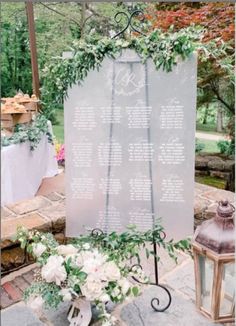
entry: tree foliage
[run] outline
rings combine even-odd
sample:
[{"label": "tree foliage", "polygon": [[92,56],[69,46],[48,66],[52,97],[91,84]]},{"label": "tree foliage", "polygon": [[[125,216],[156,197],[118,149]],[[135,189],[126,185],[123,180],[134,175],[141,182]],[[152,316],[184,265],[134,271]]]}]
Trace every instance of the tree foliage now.
[{"label": "tree foliage", "polygon": [[[202,53],[206,60],[200,58],[198,70],[198,107],[215,101],[221,103],[222,107],[230,114],[234,114],[234,5],[229,3],[208,3],[200,2],[144,3],[132,3],[132,9],[142,9],[146,14],[146,28],[150,32],[158,27],[163,31],[178,31],[193,24],[201,26],[204,30],[202,41],[210,53]],[[44,68],[54,62],[54,58],[61,56],[63,51],[72,50],[74,42],[89,35],[94,36],[105,36],[110,37],[110,33],[119,31],[125,24],[125,20],[121,20],[117,26],[113,18],[116,12],[122,10],[129,12],[128,4],[120,2],[112,3],[46,2],[35,2],[34,6],[37,46],[41,88],[45,89],[46,81],[44,75]],[[24,2],[15,3],[5,2],[2,6],[2,63],[1,68],[2,96],[13,96],[19,88],[25,93],[32,93],[32,82],[27,22]],[[48,118],[54,119],[53,111],[48,107]],[[61,101],[54,105],[54,109],[62,107]],[[51,94],[52,100],[56,94]]]},{"label": "tree foliage", "polygon": [[[234,51],[235,43],[234,39],[235,29],[235,6],[231,3],[209,3],[199,2],[197,3],[185,2],[183,3],[166,3],[150,4],[146,9],[146,18],[150,23],[150,30],[160,28],[165,31],[171,27],[175,32],[188,26],[195,25],[201,26],[204,30],[204,34],[202,40],[203,44],[208,44],[208,48],[210,52],[206,60],[199,60],[198,71],[198,107],[209,104],[217,101],[227,114],[234,115],[235,109],[235,100],[234,87],[235,81],[234,70]],[[232,124],[228,127],[232,128]],[[232,130],[229,131],[232,135]]]},{"label": "tree foliage", "polygon": [[192,3],[185,2],[181,3],[168,3],[151,5],[147,10],[146,18],[152,22],[152,28],[160,28],[167,31],[172,24],[176,30],[187,27],[193,24],[201,26],[205,29],[205,34],[203,40],[205,42],[212,40],[223,39],[221,40],[234,42],[234,15],[235,17],[234,8],[234,4],[230,3],[203,3]]}]

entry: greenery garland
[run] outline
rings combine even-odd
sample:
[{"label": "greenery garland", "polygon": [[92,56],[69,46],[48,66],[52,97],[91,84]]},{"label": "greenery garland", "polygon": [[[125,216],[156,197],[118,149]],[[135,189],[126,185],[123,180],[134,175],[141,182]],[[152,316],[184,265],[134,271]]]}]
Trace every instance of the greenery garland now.
[{"label": "greenery garland", "polygon": [[91,37],[74,42],[74,47],[70,49],[73,55],[73,58],[67,58],[57,57],[53,58],[52,62],[44,68],[42,76],[44,82],[41,91],[42,98],[48,118],[58,104],[62,104],[64,98],[67,94],[67,89],[74,84],[83,81],[90,70],[99,69],[105,57],[115,58],[125,48],[133,49],[138,53],[141,58],[143,63],[150,57],[153,61],[157,70],[161,68],[165,71],[169,72],[177,64],[179,57],[184,60],[190,56],[193,52],[199,48],[203,33],[202,29],[194,27],[189,27],[176,32],[170,31],[165,33],[157,29],[145,37],[136,37],[128,39],[97,38]]},{"label": "greenery garland", "polygon": [[49,143],[53,144],[52,134],[49,132],[48,127],[48,123],[47,119],[44,115],[40,114],[38,114],[33,121],[28,124],[17,124],[14,129],[14,132],[12,136],[2,136],[1,139],[1,144],[4,148],[4,146],[8,146],[14,144],[25,143],[23,142],[29,141],[30,145],[30,150],[32,150],[36,149],[44,134],[46,134]]}]

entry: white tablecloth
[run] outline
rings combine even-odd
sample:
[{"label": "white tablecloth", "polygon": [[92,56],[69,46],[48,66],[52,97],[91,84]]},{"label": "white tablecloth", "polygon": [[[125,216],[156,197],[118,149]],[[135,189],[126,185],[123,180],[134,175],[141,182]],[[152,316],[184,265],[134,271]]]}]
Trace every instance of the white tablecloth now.
[{"label": "white tablecloth", "polygon": [[29,142],[2,147],[1,152],[1,206],[8,204],[14,203],[21,200],[29,199],[34,197],[44,177],[50,177],[55,176],[58,172],[58,168],[54,146],[48,142],[46,135],[43,135],[42,139],[35,150],[31,151]]}]

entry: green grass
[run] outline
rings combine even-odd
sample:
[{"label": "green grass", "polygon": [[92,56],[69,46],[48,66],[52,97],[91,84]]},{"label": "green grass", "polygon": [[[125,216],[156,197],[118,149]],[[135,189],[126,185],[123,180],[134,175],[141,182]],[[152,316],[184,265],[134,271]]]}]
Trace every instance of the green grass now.
[{"label": "green grass", "polygon": [[199,139],[198,138],[198,142],[204,144],[205,146],[203,150],[202,151],[202,152],[213,153],[220,153],[220,151],[218,147],[217,146],[217,141],[213,140]]},{"label": "green grass", "polygon": [[195,177],[195,181],[199,183],[211,186],[217,188],[221,189],[225,189],[226,181],[219,178],[208,176],[197,176],[199,177]]},{"label": "green grass", "polygon": [[54,125],[53,126],[53,131],[54,135],[59,143],[64,143],[64,117],[63,110],[57,110],[56,119],[57,117],[58,124]]},{"label": "green grass", "polygon": [[215,123],[211,123],[203,124],[199,122],[197,122],[196,126],[196,130],[199,131],[214,132],[216,132],[216,125]]},{"label": "green grass", "polygon": [[197,122],[196,126],[196,130],[198,131],[202,131],[208,133],[219,135],[225,134],[226,133],[225,131],[219,132],[216,131],[216,124],[214,123],[202,124],[198,122]]}]

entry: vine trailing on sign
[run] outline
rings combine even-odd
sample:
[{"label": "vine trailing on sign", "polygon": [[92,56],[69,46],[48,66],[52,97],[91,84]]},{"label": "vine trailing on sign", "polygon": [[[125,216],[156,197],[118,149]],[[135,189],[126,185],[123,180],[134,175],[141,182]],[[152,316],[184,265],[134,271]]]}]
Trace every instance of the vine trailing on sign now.
[{"label": "vine trailing on sign", "polygon": [[33,121],[28,124],[17,124],[14,129],[14,132],[12,136],[2,136],[1,139],[1,145],[4,146],[8,146],[14,144],[25,143],[23,142],[29,141],[30,145],[30,148],[32,151],[37,148],[38,145],[44,134],[46,134],[49,143],[53,144],[53,141],[52,136],[48,129],[48,123],[46,118],[44,115],[38,114]]},{"label": "vine trailing on sign", "polygon": [[44,106],[44,112],[49,118],[58,103],[63,103],[63,99],[67,94],[67,89],[74,84],[83,81],[90,70],[99,69],[105,57],[114,58],[120,54],[122,50],[127,48],[135,50],[139,54],[144,64],[149,57],[153,60],[157,70],[161,68],[165,71],[169,72],[178,63],[179,59],[185,60],[196,50],[201,47],[202,29],[194,27],[189,27],[177,32],[170,31],[164,33],[159,30],[156,30],[146,36],[136,37],[132,37],[129,39],[117,39],[88,37],[87,39],[74,42],[74,47],[70,49],[72,53],[72,58],[55,57],[50,64],[44,68],[42,76],[44,81],[41,90],[42,99]]}]

